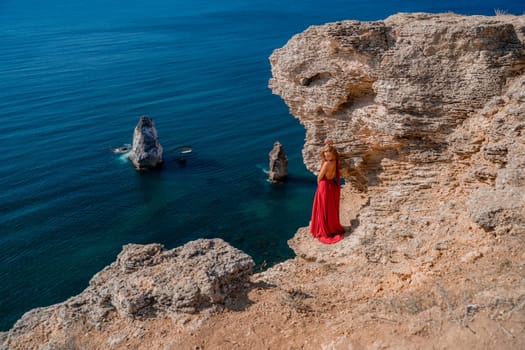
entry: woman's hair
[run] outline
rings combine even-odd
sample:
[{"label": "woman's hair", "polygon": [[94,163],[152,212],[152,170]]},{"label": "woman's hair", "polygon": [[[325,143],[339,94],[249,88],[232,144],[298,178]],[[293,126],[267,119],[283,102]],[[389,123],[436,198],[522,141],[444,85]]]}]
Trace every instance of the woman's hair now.
[{"label": "woman's hair", "polygon": [[324,155],[325,152],[329,152],[333,154],[334,154],[336,162],[340,161],[339,160],[339,154],[336,148],[333,146],[331,141],[326,141],[325,144],[326,145],[322,148],[320,153],[321,159],[323,162],[325,160]]}]

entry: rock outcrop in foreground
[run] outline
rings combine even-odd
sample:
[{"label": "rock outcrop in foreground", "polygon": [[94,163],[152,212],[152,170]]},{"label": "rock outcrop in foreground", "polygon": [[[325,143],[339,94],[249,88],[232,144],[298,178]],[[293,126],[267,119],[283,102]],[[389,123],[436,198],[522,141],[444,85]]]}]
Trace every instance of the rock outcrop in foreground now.
[{"label": "rock outcrop in foreground", "polygon": [[[75,297],[60,306],[29,312],[10,331],[6,342],[14,349],[36,348],[63,338],[81,348],[208,349],[525,349],[525,16],[468,17],[450,14],[399,14],[377,22],[345,21],[307,28],[271,55],[272,75],[270,88],[281,96],[306,129],[306,141],[303,151],[305,165],[314,173],[318,168],[318,150],[329,138],[342,153],[345,185],[342,191],[341,220],[350,229],[343,241],[328,247],[311,238],[307,227],[301,228],[289,243],[298,256],[251,277],[250,287],[235,305],[205,319],[188,316],[187,324],[172,321],[179,309],[194,312],[223,299],[222,287],[183,287],[173,279],[166,289],[160,269],[172,270],[172,265],[155,265],[164,255],[156,244],[139,249],[139,258],[129,249],[130,257],[95,276],[89,289],[98,288],[86,305]],[[191,253],[176,259],[181,279],[191,279],[192,271],[183,266],[196,257]],[[224,262],[220,259],[197,274],[211,278]],[[250,259],[238,254],[231,266],[251,267]],[[142,279],[113,278],[112,270],[139,275]],[[68,329],[60,319],[86,318]],[[88,313],[88,305],[96,305],[96,313]],[[188,297],[181,301],[172,291]],[[105,325],[96,329],[92,323]]]},{"label": "rock outcrop in foreground", "polygon": [[[219,239],[207,240],[201,239],[171,250],[164,250],[161,244],[138,245],[134,244],[126,245],[118,256],[116,261],[95,275],[91,280],[88,287],[80,294],[71,298],[63,303],[45,308],[39,308],[26,313],[9,332],[6,344],[21,349],[39,348],[45,345],[52,349],[65,347],[68,333],[80,328],[89,329],[103,329],[117,319],[133,321],[161,318],[167,318],[180,323],[188,322],[192,314],[203,313],[207,314],[235,304],[236,299],[241,299],[254,265],[252,258]],[[107,343],[108,347],[118,344],[114,341]]]}]

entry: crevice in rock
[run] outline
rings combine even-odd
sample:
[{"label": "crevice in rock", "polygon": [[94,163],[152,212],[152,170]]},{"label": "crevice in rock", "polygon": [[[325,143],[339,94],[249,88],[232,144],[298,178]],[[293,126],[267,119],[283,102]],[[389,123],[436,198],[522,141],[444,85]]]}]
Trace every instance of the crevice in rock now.
[{"label": "crevice in rock", "polygon": [[328,72],[321,72],[314,75],[306,78],[302,78],[300,82],[302,86],[311,87],[324,85],[327,82],[332,78],[332,75]]}]

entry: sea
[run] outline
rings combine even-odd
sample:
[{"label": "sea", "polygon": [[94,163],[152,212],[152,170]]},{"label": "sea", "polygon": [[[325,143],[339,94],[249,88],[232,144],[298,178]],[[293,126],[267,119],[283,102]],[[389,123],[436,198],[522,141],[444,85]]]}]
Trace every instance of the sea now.
[{"label": "sea", "polygon": [[[257,271],[294,256],[287,243],[299,227],[308,225],[316,185],[315,176],[304,167],[300,153],[306,132],[284,103],[267,88],[271,73],[268,59],[272,51],[309,26],[348,19],[379,20],[398,12],[417,11],[493,15],[497,12],[522,15],[525,11],[525,2],[513,0],[488,1],[352,0],[229,0],[140,0],[0,0],[0,331],[8,330],[23,314],[33,308],[61,302],[85,289],[93,275],[115,260],[123,245],[158,242],[170,249],[199,238],[221,238],[255,258]],[[131,144],[133,130],[142,114],[154,119],[166,162],[160,171],[136,172],[124,154],[113,150]],[[289,160],[289,180],[279,185],[267,182],[268,154],[276,140],[282,142]]]}]

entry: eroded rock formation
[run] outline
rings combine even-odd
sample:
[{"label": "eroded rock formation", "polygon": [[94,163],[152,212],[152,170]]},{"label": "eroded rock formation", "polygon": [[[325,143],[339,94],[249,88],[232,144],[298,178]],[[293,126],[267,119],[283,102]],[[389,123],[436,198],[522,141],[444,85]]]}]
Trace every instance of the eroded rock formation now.
[{"label": "eroded rock formation", "polygon": [[160,167],[163,163],[163,149],[159,142],[157,131],[153,119],[147,116],[142,116],[134,130],[132,149],[128,157],[138,170],[153,169]]},{"label": "eroded rock formation", "polygon": [[[312,172],[316,171],[318,150],[328,138],[342,153],[343,175],[347,183],[343,190],[341,215],[350,232],[344,240],[333,246],[323,246],[312,240],[307,227],[300,229],[288,243],[299,257],[331,266],[340,265],[347,282],[332,282],[331,288],[343,291],[360,311],[348,316],[358,324],[374,317],[396,321],[396,329],[407,328],[406,337],[426,339],[425,347],[438,343],[445,333],[456,339],[468,339],[463,346],[518,348],[525,344],[525,327],[508,328],[525,320],[525,281],[523,277],[525,236],[525,16],[466,17],[453,14],[399,14],[377,22],[346,21],[311,27],[294,37],[282,48],[275,51],[270,58],[273,76],[269,83],[273,92],[281,96],[306,130],[306,141],[303,151],[304,162]],[[478,338],[436,330],[432,320],[444,320],[467,328],[472,321],[477,330],[484,329],[482,338],[474,328],[470,329]],[[406,344],[374,333],[394,348],[411,348]],[[355,344],[356,333],[344,337],[342,344]],[[282,288],[292,288],[282,273]],[[396,310],[384,311],[397,304]],[[316,289],[303,288],[306,293]]]},{"label": "eroded rock formation", "polygon": [[[171,250],[164,250],[161,244],[138,245],[132,244],[124,246],[116,261],[95,275],[91,280],[88,287],[80,294],[71,298],[63,303],[44,308],[37,308],[25,314],[8,333],[6,344],[20,349],[39,348],[51,339],[50,348],[59,348],[60,340],[67,338],[67,329],[101,329],[120,319],[135,320],[143,320],[167,317],[177,322],[184,322],[188,314],[209,313],[228,305],[235,298],[236,292],[242,294],[254,264],[252,258],[219,239],[208,240],[200,239]],[[42,337],[42,333],[53,334],[49,338]]]},{"label": "eroded rock formation", "polygon": [[522,130],[525,119],[525,52],[524,48],[525,26],[523,16],[467,17],[451,14],[399,14],[377,22],[346,21],[311,27],[291,39],[283,48],[275,50],[270,59],[273,76],[269,83],[273,92],[281,96],[306,129],[306,141],[303,151],[304,162],[312,172],[316,171],[318,151],[326,139],[331,139],[343,155],[343,175],[352,187],[368,197],[368,202],[360,212],[358,232],[371,236],[377,231],[392,239],[416,236],[446,222],[449,230],[455,230],[458,215],[469,212],[472,220],[487,229],[511,231],[521,235],[525,234],[524,215],[525,209],[523,171],[525,164],[525,137]]},{"label": "eroded rock formation", "polygon": [[520,75],[524,68],[522,19],[500,19],[493,17],[465,17],[454,15],[411,14],[391,16],[384,21],[374,22],[347,21],[312,27],[292,38],[285,47],[274,51],[271,58],[273,76],[269,84],[273,92],[281,96],[306,129],[306,143],[303,151],[305,162],[310,170],[316,171],[316,154],[326,138],[332,139],[346,156],[348,171],[355,171],[355,183],[366,187],[370,182],[370,163],[390,154],[425,149],[440,151],[452,143],[446,138],[467,119],[475,115],[494,98],[498,99],[511,87],[508,80]]},{"label": "eroded rock formation", "polygon": [[288,174],[288,160],[284,148],[280,142],[276,141],[272,149],[269,154],[269,171],[268,175],[271,182],[282,182],[287,178]]}]

